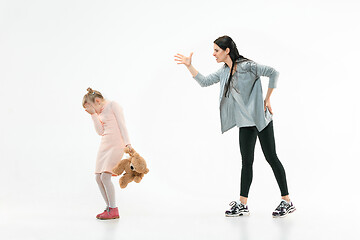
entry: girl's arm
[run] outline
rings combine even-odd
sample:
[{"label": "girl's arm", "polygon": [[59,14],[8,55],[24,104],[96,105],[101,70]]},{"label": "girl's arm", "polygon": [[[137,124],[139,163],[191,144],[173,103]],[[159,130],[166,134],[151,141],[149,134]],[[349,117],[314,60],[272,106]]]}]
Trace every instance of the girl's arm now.
[{"label": "girl's arm", "polygon": [[104,129],[103,124],[98,115],[99,114],[94,113],[92,114],[91,115],[91,116],[93,120],[95,129],[97,133],[101,136],[104,134]]},{"label": "girl's arm", "polygon": [[191,61],[193,53],[191,53],[189,57],[179,54],[175,55],[175,61],[179,62],[176,64],[184,64],[190,72],[195,80],[201,85],[199,86],[206,87],[212,85],[220,81],[220,79],[219,75],[221,71],[221,69],[220,69],[216,72],[207,76],[204,76],[201,74],[195,69],[191,63]]},{"label": "girl's arm", "polygon": [[129,137],[125,122],[125,117],[124,119],[123,111],[121,107],[118,103],[114,102],[111,103],[112,111],[113,111],[117,121],[119,129],[123,139],[126,146],[129,145],[131,146]]},{"label": "girl's arm", "polygon": [[93,120],[95,129],[97,133],[101,136],[104,134],[104,129],[102,121],[100,119],[96,113],[95,110],[90,104],[86,103],[84,107],[85,107],[85,111],[88,112],[91,116]]}]

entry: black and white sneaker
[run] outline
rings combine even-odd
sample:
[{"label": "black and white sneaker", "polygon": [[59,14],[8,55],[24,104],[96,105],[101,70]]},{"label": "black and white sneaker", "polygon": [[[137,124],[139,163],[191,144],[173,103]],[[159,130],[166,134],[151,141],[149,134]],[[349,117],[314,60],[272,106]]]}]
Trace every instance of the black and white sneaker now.
[{"label": "black and white sneaker", "polygon": [[248,209],[248,206],[243,204],[240,201],[239,203],[236,201],[232,201],[229,205],[231,206],[230,210],[225,211],[225,216],[230,217],[236,217],[246,215],[246,216],[250,215],[250,213]]},{"label": "black and white sneaker", "polygon": [[294,212],[296,209],[292,202],[289,203],[284,200],[282,200],[280,204],[278,206],[274,211],[272,214],[272,216],[275,218],[288,216],[287,215],[290,213]]}]

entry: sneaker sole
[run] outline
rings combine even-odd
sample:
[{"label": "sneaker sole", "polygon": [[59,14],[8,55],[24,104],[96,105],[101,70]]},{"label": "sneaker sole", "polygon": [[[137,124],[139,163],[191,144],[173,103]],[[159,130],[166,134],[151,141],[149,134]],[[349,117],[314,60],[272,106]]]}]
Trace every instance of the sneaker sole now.
[{"label": "sneaker sole", "polygon": [[248,213],[243,213],[235,214],[231,215],[225,214],[226,217],[234,217],[245,216],[249,216],[250,214],[250,212],[246,212]]},{"label": "sneaker sole", "polygon": [[119,217],[115,217],[113,218],[98,218],[96,219],[102,220],[106,220],[119,219]]},{"label": "sneaker sole", "polygon": [[287,216],[289,214],[295,211],[296,210],[295,206],[294,208],[288,209],[290,210],[283,215],[281,216],[273,216],[273,218],[283,218]]}]

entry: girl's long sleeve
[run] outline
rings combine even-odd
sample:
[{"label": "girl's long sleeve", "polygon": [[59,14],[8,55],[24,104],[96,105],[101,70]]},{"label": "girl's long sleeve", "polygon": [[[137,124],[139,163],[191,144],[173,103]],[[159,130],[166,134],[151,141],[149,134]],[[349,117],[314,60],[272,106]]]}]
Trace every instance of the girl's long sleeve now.
[{"label": "girl's long sleeve", "polygon": [[126,127],[125,120],[123,112],[123,110],[119,104],[115,102],[112,102],[112,106],[111,106],[117,121],[118,126],[120,130],[120,132],[124,141],[125,146],[126,145],[130,144],[130,140],[128,134],[127,128]]},{"label": "girl's long sleeve", "polygon": [[98,115],[98,114],[95,113],[91,115],[91,116],[93,120],[95,129],[97,133],[101,136],[104,134],[104,129],[103,124]]},{"label": "girl's long sleeve", "polygon": [[193,77],[200,85],[202,87],[206,87],[214,84],[219,82],[220,80],[220,74],[222,70],[222,68],[219,69],[219,70],[213,73],[206,76],[203,76],[199,71],[197,75]]},{"label": "girl's long sleeve", "polygon": [[267,66],[255,63],[256,62],[251,61],[248,65],[249,70],[258,76],[265,76],[269,78],[269,81],[268,88],[276,88],[279,75],[279,71],[278,73],[274,68]]}]

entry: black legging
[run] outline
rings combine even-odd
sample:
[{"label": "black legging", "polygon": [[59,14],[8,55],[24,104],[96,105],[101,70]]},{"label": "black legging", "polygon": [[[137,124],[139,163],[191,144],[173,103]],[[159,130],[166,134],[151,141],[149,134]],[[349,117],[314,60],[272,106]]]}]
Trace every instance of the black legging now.
[{"label": "black legging", "polygon": [[259,133],[256,127],[241,127],[239,131],[239,138],[240,150],[242,158],[241,183],[240,195],[244,197],[248,197],[249,190],[252,180],[253,175],[253,171],[252,167],[254,159],[254,152],[256,140],[258,135],[262,149],[262,150],[267,161],[270,165],[273,171],[280,189],[282,197],[288,195],[287,185],[285,171],[282,165],[277,156],[275,148],[275,142],[273,128],[273,121],[271,121],[266,128],[265,128]]}]

